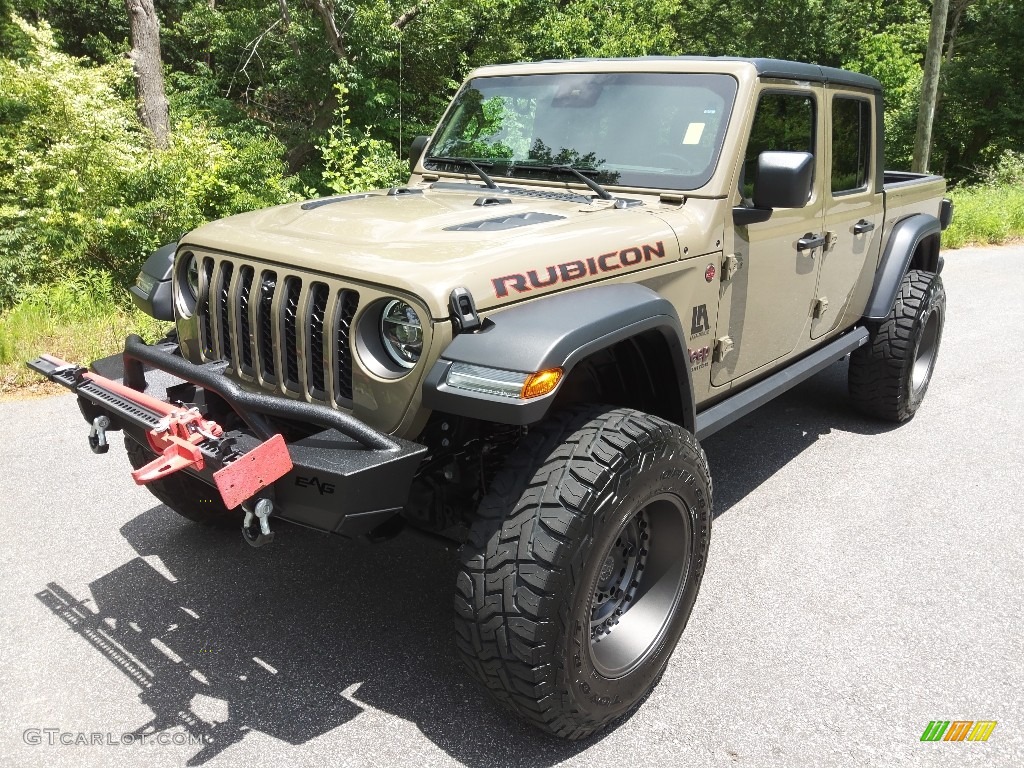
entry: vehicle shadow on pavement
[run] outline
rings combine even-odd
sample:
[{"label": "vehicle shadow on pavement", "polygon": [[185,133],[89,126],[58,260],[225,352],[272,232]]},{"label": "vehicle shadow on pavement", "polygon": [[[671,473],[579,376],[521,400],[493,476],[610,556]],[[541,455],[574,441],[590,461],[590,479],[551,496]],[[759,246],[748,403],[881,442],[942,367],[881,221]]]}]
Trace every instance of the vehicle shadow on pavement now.
[{"label": "vehicle shadow on pavement", "polygon": [[[89,584],[93,599],[81,600],[53,582],[36,597],[140,687],[139,697],[154,713],[149,723],[125,724],[136,736],[181,727],[204,742],[187,764],[200,766],[255,731],[298,746],[377,710],[407,721],[452,757],[468,766],[550,766],[581,752],[602,737],[571,744],[545,735],[493,704],[463,669],[454,652],[451,605],[456,570],[453,550],[409,534],[378,546],[343,541],[297,527],[280,525],[274,545],[255,550],[245,544],[239,533],[209,530],[186,522],[164,506],[156,506],[125,525],[120,531],[139,556]],[[846,396],[846,365],[837,365],[704,442],[715,476],[715,514],[721,515],[830,430],[881,433],[893,426],[865,420],[853,411]],[[394,724],[381,722],[372,726],[394,734]]]},{"label": "vehicle shadow on pavement", "polygon": [[702,445],[706,451],[714,480],[714,518],[725,513],[822,437],[836,431],[867,435],[881,434],[897,428],[898,424],[870,419],[856,411],[848,396],[847,387],[848,362],[844,360],[833,365],[740,420],[702,441]]},{"label": "vehicle shadow on pavement", "polygon": [[[361,715],[372,717],[375,709],[408,721],[454,759],[471,766],[546,766],[565,760],[596,742],[567,743],[547,736],[496,706],[467,674],[454,654],[451,601],[455,575],[455,554],[441,545],[409,534],[378,546],[342,541],[296,527],[280,526],[275,544],[255,551],[237,533],[207,530],[186,522],[160,505],[129,522],[120,531],[140,555],[89,584],[93,600],[81,600],[53,582],[36,597],[140,687],[139,699],[153,711],[148,724],[121,724],[137,736],[179,727],[204,741],[187,765],[202,765],[255,731],[297,746],[318,738]],[[382,755],[402,736],[394,723],[381,720],[371,725],[382,734]]]}]

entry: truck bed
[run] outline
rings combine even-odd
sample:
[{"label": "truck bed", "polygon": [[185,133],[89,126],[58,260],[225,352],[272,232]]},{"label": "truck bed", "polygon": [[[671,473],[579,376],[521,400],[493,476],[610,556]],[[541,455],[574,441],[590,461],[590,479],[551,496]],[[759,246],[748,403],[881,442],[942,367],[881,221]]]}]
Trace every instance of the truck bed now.
[{"label": "truck bed", "polygon": [[887,242],[892,227],[899,221],[912,214],[925,213],[939,217],[946,186],[945,179],[938,175],[886,170],[884,174],[883,188],[885,203],[885,224],[882,242]]}]

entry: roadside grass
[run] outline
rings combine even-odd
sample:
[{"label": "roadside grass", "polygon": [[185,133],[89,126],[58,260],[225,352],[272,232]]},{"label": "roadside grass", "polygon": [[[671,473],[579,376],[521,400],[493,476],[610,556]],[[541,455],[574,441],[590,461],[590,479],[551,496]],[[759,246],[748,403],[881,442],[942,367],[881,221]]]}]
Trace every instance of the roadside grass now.
[{"label": "roadside grass", "polygon": [[0,316],[0,399],[20,398],[64,392],[63,388],[45,381],[25,366],[25,361],[45,352],[72,362],[87,364],[98,358],[119,352],[128,333],[137,333],[152,342],[164,334],[168,324],[150,318],[129,303],[126,292],[113,288],[109,277],[96,271],[51,285],[27,290],[19,302]]},{"label": "roadside grass", "polygon": [[942,243],[945,248],[957,248],[972,244],[999,244],[1024,236],[1024,185],[985,185],[951,190],[949,195],[954,203],[953,219],[948,229],[943,233]]}]

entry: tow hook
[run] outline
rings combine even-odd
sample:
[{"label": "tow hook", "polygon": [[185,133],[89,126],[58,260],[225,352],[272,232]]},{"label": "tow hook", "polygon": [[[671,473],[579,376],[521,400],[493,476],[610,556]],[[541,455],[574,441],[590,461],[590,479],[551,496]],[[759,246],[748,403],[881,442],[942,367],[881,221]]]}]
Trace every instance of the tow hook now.
[{"label": "tow hook", "polygon": [[[247,543],[254,547],[260,547],[273,541],[275,533],[270,530],[268,518],[273,512],[273,502],[268,498],[264,497],[257,500],[253,511],[248,505],[242,505],[246,513],[242,528],[243,537]],[[258,519],[258,526],[254,523]]]},{"label": "tow hook", "polygon": [[108,417],[104,415],[99,415],[93,419],[88,438],[90,449],[97,454],[102,454],[108,452],[109,446],[107,439],[106,432],[110,425],[110,421]]}]

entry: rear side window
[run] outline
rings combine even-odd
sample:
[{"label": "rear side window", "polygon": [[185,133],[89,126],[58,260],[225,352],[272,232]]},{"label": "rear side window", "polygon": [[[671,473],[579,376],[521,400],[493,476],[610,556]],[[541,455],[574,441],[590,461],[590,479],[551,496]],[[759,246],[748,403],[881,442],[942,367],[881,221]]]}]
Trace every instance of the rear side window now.
[{"label": "rear side window", "polygon": [[858,191],[867,189],[870,174],[872,142],[871,104],[867,99],[843,97],[835,97],[832,103],[832,142],[831,189],[833,193]]},{"label": "rear side window", "polygon": [[758,157],[764,151],[799,151],[815,153],[815,129],[816,113],[814,99],[809,94],[776,92],[763,94],[758,105],[744,159],[741,188],[744,199],[752,198],[757,173]]}]

